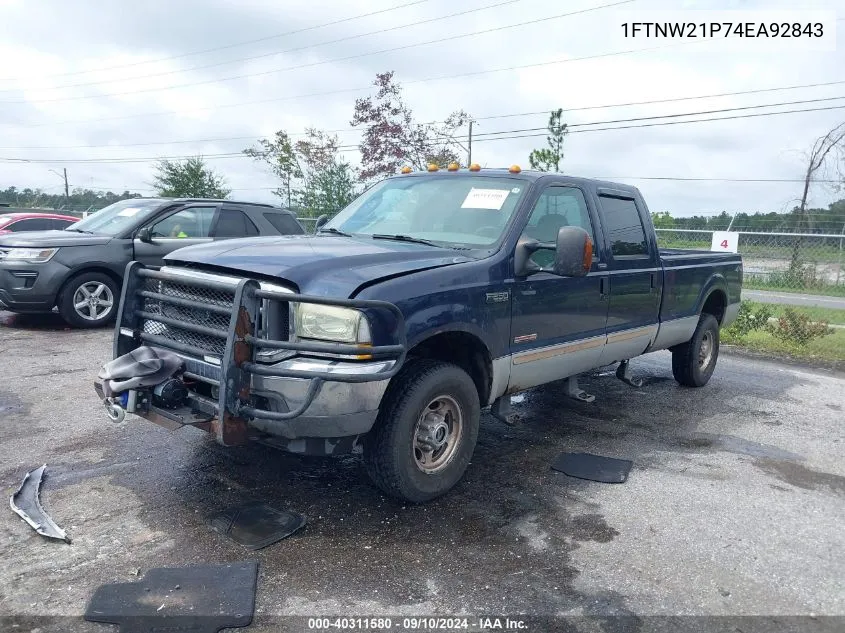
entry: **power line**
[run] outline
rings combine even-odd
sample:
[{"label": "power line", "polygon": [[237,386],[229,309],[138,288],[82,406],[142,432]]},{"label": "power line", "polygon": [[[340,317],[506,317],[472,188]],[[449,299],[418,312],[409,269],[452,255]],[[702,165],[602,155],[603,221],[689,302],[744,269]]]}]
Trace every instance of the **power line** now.
[{"label": "power line", "polygon": [[[171,115],[190,112],[211,111],[239,107],[317,97],[322,97],[346,93],[367,92],[372,91],[372,86],[342,89],[282,97],[278,97],[230,104],[194,107],[189,110],[177,111],[171,110],[107,117],[103,117],[23,125],[16,123],[7,123],[0,121],[0,125],[6,125],[18,128],[29,128],[62,125],[71,125],[80,123],[122,120],[147,117]],[[596,54],[574,58],[560,59],[499,68],[437,76],[401,82],[403,86],[408,85],[505,72],[589,60],[655,51],[682,45],[693,40],[687,40],[680,43],[633,49]]]},{"label": "power line", "polygon": [[[563,112],[573,112],[675,102],[731,96],[736,96],[771,92],[840,85],[845,84],[845,79],[836,81],[764,88],[732,92],[727,92],[704,95],[677,97],[662,99],[564,108]],[[186,139],[137,143],[122,143],[118,145],[76,145],[54,146],[10,146],[0,147],[1,150],[82,149],[140,147],[145,146],[219,142],[224,141],[254,140],[262,134],[246,136],[218,137],[195,139]],[[547,115],[552,108],[541,111],[492,115],[472,118],[475,120],[488,120],[541,115]],[[360,128],[345,128],[323,131],[329,134],[333,134],[349,132],[359,132]],[[305,131],[288,134],[293,137],[306,135]],[[777,104],[768,104],[755,107],[769,107]],[[430,121],[429,124],[441,123],[444,121]],[[570,124],[574,126],[587,124]]]},{"label": "power line", "polygon": [[[438,44],[455,40],[517,28],[634,2],[636,0],[618,0],[617,2],[535,19],[513,24],[509,24],[477,31],[383,49],[335,58],[252,73],[246,73],[196,82],[191,82],[158,88],[151,88],[89,96],[62,97],[58,98],[16,101],[4,101],[0,103],[9,104],[47,103],[131,95],[170,90],[225,82],[240,79],[256,77],[313,67],[338,62],[342,62],[380,54],[400,51],[432,44]],[[54,89],[82,87],[107,83],[114,83],[114,81],[103,81],[62,86]],[[173,73],[166,73],[155,74],[130,78],[133,80],[154,77]],[[468,10],[455,15],[483,10],[492,7],[484,7],[478,9]],[[305,46],[281,53],[307,49],[314,46]],[[508,0],[493,6],[512,3],[519,0]],[[394,29],[383,29],[366,35],[388,31]],[[5,90],[0,92],[9,92],[12,90]],[[338,41],[352,38],[342,38]]]},{"label": "power line", "polygon": [[[123,69],[178,59],[186,57],[224,50],[261,42],[319,29],[394,11],[408,7],[428,2],[431,0],[413,0],[413,1],[379,10],[340,19],[312,26],[263,37],[171,56],[107,67],[47,75],[36,77],[38,79],[43,79],[55,77],[70,76]],[[29,76],[25,77],[9,78],[0,79],[0,81],[20,81],[33,78]]]},{"label": "power line", "polygon": [[[319,47],[348,41],[431,23],[455,17],[491,9],[518,2],[524,0],[502,0],[497,3],[418,21],[368,32],[272,52],[197,66],[119,79],[112,79],[51,87],[42,90],[54,91],[72,88],[95,86],[104,84],[119,83],[166,76],[217,67],[240,62],[245,62],[268,57],[307,50]],[[153,88],[131,91],[93,95],[17,101],[0,101],[0,103],[39,103],[102,98],[168,90],[187,86],[198,85],[246,77],[254,75],[241,75],[237,77],[207,80],[203,82],[183,84],[161,88]],[[265,74],[299,68],[295,66],[289,68],[263,72],[258,74]],[[3,89],[0,93],[15,91],[12,89]]]},{"label": "power line", "polygon": [[[573,130],[569,133],[578,133],[627,129],[708,122],[778,115],[844,109],[845,105],[789,110],[697,119],[686,121],[665,121],[641,124],[596,128],[591,127]],[[192,156],[165,156],[138,158],[61,159],[44,159],[0,158],[0,162],[59,163],[121,163],[148,162],[162,159],[183,160]],[[798,101],[773,104],[697,112],[683,114],[679,113],[668,115],[583,123],[571,126],[590,126],[639,121],[673,117],[694,116],[706,113],[720,113],[753,108],[772,107],[794,103],[801,103],[809,101]],[[532,128],[523,130],[511,130],[486,134],[495,136],[484,136],[478,135],[473,139],[477,142],[481,142],[545,136],[547,133],[537,133],[525,134],[519,132],[528,132],[545,128]],[[222,153],[204,155],[203,159],[233,158],[234,157],[249,158],[241,152],[226,152]],[[354,151],[358,149],[356,145],[342,145],[337,148],[339,152]],[[431,147],[453,139],[449,137],[437,137],[432,140]],[[502,136],[498,134],[510,134],[510,136]],[[829,99],[820,99],[816,101],[825,101]]]}]

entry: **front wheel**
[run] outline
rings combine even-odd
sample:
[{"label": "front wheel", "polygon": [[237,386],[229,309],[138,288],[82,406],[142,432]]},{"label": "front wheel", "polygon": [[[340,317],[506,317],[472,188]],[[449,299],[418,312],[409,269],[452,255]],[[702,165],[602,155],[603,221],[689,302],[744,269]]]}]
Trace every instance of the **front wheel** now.
[{"label": "front wheel", "polygon": [[96,272],[83,272],[70,279],[65,285],[59,295],[57,304],[61,315],[67,323],[75,327],[88,328],[103,326],[112,320],[116,314],[119,300],[118,293],[118,285],[112,278],[105,274]]},{"label": "front wheel", "polygon": [[470,376],[460,368],[449,363],[427,360],[413,360],[394,378],[384,398],[376,423],[364,440],[364,460],[368,474],[375,484],[388,495],[414,503],[422,503],[445,494],[461,479],[471,459],[478,435],[480,408],[478,393]]},{"label": "front wheel", "polygon": [[719,324],[715,317],[709,314],[703,314],[690,341],[672,349],[672,364],[673,376],[679,384],[690,387],[701,387],[707,384],[715,368],[719,352]]}]

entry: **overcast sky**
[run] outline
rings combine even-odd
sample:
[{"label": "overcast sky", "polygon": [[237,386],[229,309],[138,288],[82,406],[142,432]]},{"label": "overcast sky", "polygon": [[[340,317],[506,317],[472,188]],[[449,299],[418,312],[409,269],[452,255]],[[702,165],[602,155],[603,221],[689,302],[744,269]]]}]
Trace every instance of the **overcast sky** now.
[{"label": "overcast sky", "polygon": [[[477,117],[476,134],[543,127],[547,114],[491,119],[498,115],[565,109],[564,121],[575,124],[843,96],[838,100],[712,115],[746,114],[787,109],[845,106],[845,54],[841,27],[836,35],[836,51],[772,49],[752,42],[740,50],[715,51],[692,40],[666,47],[666,41],[621,38],[621,21],[670,6],[692,9],[748,9],[798,6],[845,12],[843,0],[788,2],[719,1],[674,3],[646,0],[560,17],[564,13],[610,4],[614,0],[464,0],[391,0],[144,0],[0,0],[0,157],[49,162],[0,162],[0,189],[13,185],[60,193],[64,184],[52,171],[68,170],[71,187],[149,192],[154,157],[236,152],[281,128],[295,135],[308,126],[337,131],[342,144],[355,144],[360,133],[349,130],[355,97],[366,95],[377,71],[394,70],[419,121],[440,120],[459,107]],[[640,186],[652,210],[677,214],[785,210],[800,196],[801,183],[681,182],[646,180],[641,177],[752,178],[801,178],[805,153],[815,138],[845,119],[845,109],[682,125],[573,133],[566,139],[564,172],[615,179]],[[273,177],[246,157],[208,159],[240,199],[272,200]],[[543,137],[488,141],[479,136],[473,146],[473,159],[486,166],[527,165],[530,150],[545,143]],[[644,105],[576,110],[580,108],[837,81],[838,85]],[[812,189],[811,202],[822,207],[838,197],[830,186],[818,185]],[[388,52],[378,51],[487,30],[497,31]],[[325,23],[395,7],[399,8],[329,26]],[[74,162],[101,159],[138,158],[140,163]],[[551,19],[524,26],[511,26],[547,17]],[[432,20],[470,9],[465,15]],[[344,154],[354,164],[355,151]]]}]

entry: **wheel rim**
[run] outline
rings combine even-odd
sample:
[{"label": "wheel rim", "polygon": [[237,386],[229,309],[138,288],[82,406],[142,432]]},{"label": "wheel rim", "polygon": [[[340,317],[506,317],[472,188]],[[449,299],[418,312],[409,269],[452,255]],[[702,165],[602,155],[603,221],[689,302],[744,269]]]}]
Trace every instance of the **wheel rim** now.
[{"label": "wheel rim", "polygon": [[714,339],[713,335],[709,330],[703,335],[699,349],[698,360],[699,368],[704,369],[709,366],[713,356],[714,350]]},{"label": "wheel rim", "polygon": [[455,455],[463,433],[463,419],[461,408],[451,396],[442,395],[433,399],[423,410],[415,426],[413,451],[415,462],[420,470],[428,474],[440,471],[448,465]]},{"label": "wheel rim", "polygon": [[78,316],[89,321],[95,321],[100,320],[107,316],[112,310],[114,303],[114,296],[110,288],[104,283],[96,281],[91,281],[83,284],[78,287],[73,296],[73,302],[74,310]]}]

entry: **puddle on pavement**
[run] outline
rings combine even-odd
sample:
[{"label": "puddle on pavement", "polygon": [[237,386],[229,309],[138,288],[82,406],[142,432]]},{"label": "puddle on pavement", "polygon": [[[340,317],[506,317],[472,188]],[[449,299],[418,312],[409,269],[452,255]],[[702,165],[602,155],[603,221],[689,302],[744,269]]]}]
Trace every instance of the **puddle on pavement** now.
[{"label": "puddle on pavement", "polygon": [[720,450],[732,453],[776,460],[803,461],[804,457],[798,454],[787,451],[774,446],[758,443],[735,436],[700,433],[694,436],[677,439],[677,445],[683,448],[692,449],[707,449]]},{"label": "puddle on pavement", "polygon": [[8,414],[17,414],[26,412],[26,406],[18,397],[11,393],[0,391],[0,416]]},{"label": "puddle on pavement", "polygon": [[782,482],[798,488],[815,491],[821,488],[826,488],[837,494],[845,494],[845,477],[829,473],[813,470],[795,462],[764,458],[756,460],[755,465],[766,473],[775,477]]}]

